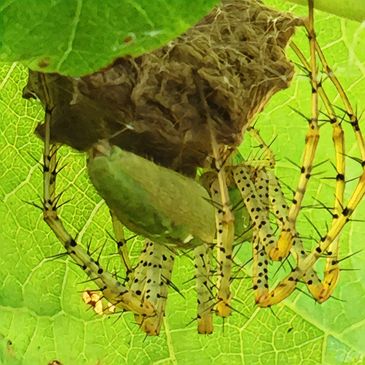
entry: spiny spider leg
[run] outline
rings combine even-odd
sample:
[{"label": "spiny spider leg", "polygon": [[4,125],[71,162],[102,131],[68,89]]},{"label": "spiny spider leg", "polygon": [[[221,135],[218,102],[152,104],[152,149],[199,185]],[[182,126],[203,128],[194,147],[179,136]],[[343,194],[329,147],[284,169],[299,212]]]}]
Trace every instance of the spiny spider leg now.
[{"label": "spiny spider leg", "polygon": [[[321,303],[325,301],[330,297],[334,290],[339,277],[338,258],[338,236],[331,244],[328,250],[329,252],[326,259],[326,266],[322,283],[314,269],[310,268],[303,274],[303,278],[309,290],[314,298]],[[344,134],[340,122],[336,116],[330,103],[322,87],[319,85],[319,95],[326,97],[327,103],[327,109],[330,114],[333,127],[333,139],[335,144],[336,158],[336,168],[338,172],[336,179],[336,183],[335,206],[333,216],[340,215],[343,206],[345,182],[344,181],[345,162],[344,141]],[[290,226],[288,219],[289,213],[289,209],[287,205],[279,183],[273,172],[268,168],[261,179],[261,184],[256,182],[256,186],[263,185],[266,178],[269,186],[270,205],[281,230],[288,230]],[[303,260],[307,257],[302,241],[298,236],[297,232],[292,231],[293,239],[293,243],[290,251],[295,258],[296,262]],[[260,135],[254,128],[250,128],[249,132],[258,142],[260,146],[264,151],[264,155],[268,161],[271,161],[270,167],[275,167],[274,155]],[[292,281],[288,291],[293,291],[296,283]],[[279,303],[282,299],[274,293],[275,301],[276,299]],[[284,289],[280,288],[279,294],[286,293]],[[256,302],[260,305],[260,301]]]},{"label": "spiny spider leg", "polygon": [[[265,167],[274,168],[275,166],[275,158],[273,153],[269,146],[266,143],[261,136],[259,132],[254,126],[251,126],[247,128],[247,132],[259,143],[259,148],[263,150],[263,157],[265,157],[258,160],[250,160],[249,165],[253,166],[254,167]],[[275,141],[275,137],[273,141]]]},{"label": "spiny spider leg", "polygon": [[[335,202],[332,226],[326,236],[322,238],[321,242],[316,249],[305,262],[303,268],[308,267],[311,262],[315,262],[317,258],[318,252],[328,251],[329,256],[327,260],[323,285],[324,287],[319,297],[319,301],[324,301],[329,298],[333,291],[339,275],[338,262],[338,238],[340,233],[353,211],[362,199],[364,194],[365,154],[365,148],[364,137],[360,129],[358,118],[341,84],[328,64],[326,59],[315,37],[311,44],[312,48],[314,43],[315,50],[322,64],[324,71],[335,87],[345,107],[345,111],[350,119],[350,123],[354,131],[361,157],[360,163],[363,169],[363,172],[359,179],[358,184],[346,208],[344,203],[345,177],[345,149],[344,136],[341,124],[342,120],[339,121],[325,92],[322,83],[318,84],[318,92],[325,106],[333,128],[333,140],[335,148],[337,177],[336,175],[336,185]],[[307,70],[313,70],[313,64],[309,65],[300,51],[293,43],[291,46]],[[306,26],[309,33],[313,27],[313,12]],[[309,4],[310,11],[313,11],[313,5],[311,1]]]},{"label": "spiny spider leg", "polygon": [[[363,175],[360,177],[359,182],[351,198],[347,207],[343,210],[344,204],[343,198],[345,186],[345,148],[343,132],[340,122],[336,116],[326,94],[325,93],[320,82],[318,83],[316,77],[316,62],[315,55],[317,54],[323,66],[325,72],[336,88],[345,106],[345,110],[350,119],[357,141],[361,155],[361,163],[363,168],[365,168],[365,147],[364,138],[359,127],[359,122],[357,117],[342,86],[330,68],[321,49],[316,40],[314,31],[313,20],[313,1],[309,1],[309,21],[305,24],[310,38],[311,61],[309,65],[306,61],[305,58],[296,46],[292,44],[292,47],[302,62],[304,67],[310,70],[312,89],[312,118],[318,115],[318,99],[317,92],[323,101],[333,127],[333,140],[335,147],[337,178],[336,176],[336,186],[335,203],[332,226],[326,236],[322,238],[321,242],[313,253],[300,264],[299,272],[303,272],[316,262],[318,258],[318,252],[322,253],[324,249],[332,254],[327,257],[323,287],[319,295],[318,293],[314,294],[318,301],[322,302],[329,298],[333,291],[339,276],[338,259],[338,238],[345,224],[353,210],[358,204],[362,198],[363,194]],[[303,163],[302,173],[301,178],[308,170]],[[292,208],[297,205],[297,193]],[[291,246],[290,241],[288,248]]]},{"label": "spiny spider leg", "polygon": [[147,241],[140,257],[139,262],[135,270],[135,276],[131,288],[132,292],[143,301],[147,301],[153,304],[156,309],[156,315],[152,317],[144,317],[140,315],[135,316],[143,331],[148,335],[154,336],[159,334],[165,312],[168,293],[168,288],[170,283],[174,261],[174,253],[170,247],[160,244]]},{"label": "spiny spider leg", "polygon": [[[311,293],[318,302],[324,302],[332,293],[338,277],[338,260],[331,257],[331,270],[326,266],[323,284],[313,268],[315,263],[328,248],[341,231],[352,213],[365,195],[365,172],[362,173],[356,188],[349,201],[347,207],[341,209],[341,215],[334,217],[331,227],[326,235],[321,240],[316,249],[310,255],[306,255],[301,241],[295,233],[293,237],[293,244],[290,252],[296,257],[297,266],[287,278],[282,281],[271,291],[265,290],[265,282],[267,271],[267,259],[265,255],[269,247],[274,244],[270,227],[266,224],[262,225],[265,220],[265,208],[262,204],[259,191],[265,179],[258,179],[255,185],[249,174],[249,165],[233,167],[234,179],[241,192],[254,226],[254,288],[256,292],[256,301],[259,306],[266,307],[279,303],[293,292],[298,281],[303,278]],[[285,226],[288,215],[288,210],[278,182],[273,174],[269,172],[266,177],[269,184],[269,195],[271,199],[271,205],[278,218],[280,227]]]},{"label": "spiny spider leg", "polygon": [[[50,119],[52,111],[52,107],[46,110],[45,121],[45,134],[43,158],[43,217],[45,221],[63,245],[70,256],[87,274],[98,286],[106,299],[111,303],[124,310],[128,310],[144,316],[153,316],[155,312],[153,305],[147,301],[141,302],[138,298],[128,291],[128,289],[114,278],[109,272],[104,271],[100,264],[91,257],[75,240],[67,231],[64,226],[57,213],[56,177],[57,173],[57,146],[50,143]],[[46,105],[53,105],[49,96],[48,90],[44,78],[42,83],[47,100]]]},{"label": "spiny spider leg", "polygon": [[[230,287],[232,274],[232,260],[234,231],[234,226],[233,215],[228,222],[226,217],[231,215],[229,195],[227,193],[227,198],[224,198],[219,182],[219,178],[220,173],[218,173],[218,178],[211,184],[211,193],[212,199],[222,204],[221,208],[216,210],[216,228],[217,271],[217,301],[216,310],[218,316],[225,317],[229,316],[231,312],[230,303],[232,295]],[[223,189],[229,190],[228,189],[225,182]]]},{"label": "spiny spider leg", "polygon": [[135,295],[140,298],[143,296],[146,277],[148,261],[147,260],[150,251],[148,247],[154,244],[146,239],[140,254],[137,265],[132,269],[133,273],[133,279],[130,283],[130,289],[133,293]]},{"label": "spiny spider leg", "polygon": [[[232,172],[234,181],[239,189],[243,200],[252,221],[253,229],[253,288],[255,292],[255,301],[260,307],[263,300],[266,300],[269,292],[268,279],[268,275],[269,253],[277,243],[273,229],[270,225],[269,212],[267,208],[269,205],[269,181],[266,177],[264,170],[256,170],[248,165],[233,167]],[[283,298],[277,301],[278,303],[295,289],[296,282],[293,282],[292,285],[281,288],[276,294],[275,298]],[[258,181],[254,182],[255,178],[252,178],[252,171],[259,176]]]},{"label": "spiny spider leg", "polygon": [[311,72],[310,77],[312,89],[311,106],[311,117],[308,121],[309,127],[305,140],[305,144],[301,172],[292,205],[289,210],[288,219],[290,227],[286,230],[282,231],[276,246],[270,253],[271,259],[280,261],[288,255],[293,242],[293,233],[295,230],[296,221],[298,216],[311,174],[313,163],[319,140],[319,133],[318,116],[319,112],[318,101],[318,84],[317,77],[316,54],[316,36],[313,24],[313,19],[314,15],[313,10],[313,0],[309,0],[309,13],[307,31],[310,47],[310,58]]},{"label": "spiny spider leg", "polygon": [[[345,161],[345,149],[344,132],[342,126],[342,119],[338,118],[328,97],[323,87],[322,82],[318,86],[318,93],[325,107],[331,124],[333,129],[332,136],[335,152],[335,166],[337,173],[336,177],[335,198],[333,213],[333,216],[340,216],[344,204],[345,180],[345,172],[346,168]],[[323,285],[326,289],[321,292],[321,298],[316,298],[321,302],[326,300],[330,297],[334,290],[339,277],[338,259],[339,243],[339,235],[329,246],[328,250],[329,254],[326,260],[326,265]],[[323,66],[327,73],[332,75],[330,76],[336,80],[335,84],[339,85],[341,91],[345,96],[345,105],[349,105],[348,109],[353,116],[352,109],[346,95],[337,79],[329,68],[322,52],[318,46],[316,41],[316,49]],[[291,47],[297,55],[305,69],[309,72],[311,67],[298,47],[293,43],[291,43]],[[360,133],[360,141],[362,140],[362,136]],[[356,128],[354,133],[357,133]]]},{"label": "spiny spider leg", "polygon": [[204,244],[194,249],[196,277],[197,302],[198,306],[197,311],[198,333],[203,334],[211,334],[213,331],[213,314],[214,300],[213,291],[214,285],[212,282],[212,277],[211,260],[213,252],[212,246]]},{"label": "spiny spider leg", "polygon": [[[326,74],[334,85],[337,90],[342,101],[345,107],[345,111],[350,119],[350,123],[352,127],[356,137],[361,156],[362,161],[365,161],[365,145],[364,136],[359,127],[359,120],[356,113],[355,113],[351,104],[341,84],[328,64],[326,59],[318,43],[315,41],[316,50],[323,67]],[[365,167],[365,163],[363,163],[361,167]]]},{"label": "spiny spider leg", "polygon": [[[308,270],[303,273],[303,278],[311,294],[318,302],[322,303],[330,297],[336,285],[338,276],[333,274],[334,270],[339,273],[337,255],[335,259],[332,255],[328,254],[326,260],[327,259],[323,282],[319,278],[313,267],[308,268]],[[281,229],[287,225],[288,209],[284,196],[280,187],[280,185],[275,176],[271,171],[267,171],[267,176],[269,181],[270,191],[270,198],[273,211],[277,219],[279,226]],[[297,263],[307,258],[307,255],[304,248],[302,240],[296,235],[293,240],[293,244],[291,248],[291,252]],[[296,281],[291,283],[295,287]],[[327,267],[331,264],[330,271]],[[278,301],[281,301],[280,298],[277,298]]]},{"label": "spiny spider leg", "polygon": [[[248,165],[242,165],[240,166],[236,166],[232,168],[233,178],[240,192],[243,201],[251,218],[253,228],[258,231],[257,234],[260,238],[262,244],[267,255],[276,244],[274,234],[272,227],[268,223],[268,204],[265,204],[265,198],[268,198],[268,187],[264,185],[259,185],[260,194],[256,189],[252,172],[256,173],[255,169]],[[264,191],[267,187],[267,192]]]},{"label": "spiny spider leg", "polygon": [[[268,290],[268,267],[269,261],[268,256],[272,243],[274,243],[274,233],[270,225],[269,210],[269,192],[267,180],[262,178],[262,169],[251,170],[251,177],[253,171],[255,176],[248,182],[245,177],[249,178],[249,175],[240,174],[242,178],[246,183],[246,189],[240,188],[241,194],[247,205],[248,211],[251,216],[253,227],[253,289],[255,293],[255,302],[259,303],[261,298]],[[247,166],[245,171],[250,172],[250,167]],[[236,180],[238,186],[238,180]]]},{"label": "spiny spider leg", "polygon": [[[308,256],[305,252],[301,241],[295,233],[293,236],[293,244],[291,248],[291,253],[295,256],[299,266],[269,294],[262,297],[258,304],[263,307],[272,305],[278,303],[287,297],[295,288],[296,282],[303,278],[311,293],[316,300],[321,303],[325,301],[330,297],[334,290],[339,277],[338,258],[338,245],[337,240],[346,222],[351,214],[363,197],[365,189],[365,178],[363,173],[359,180],[358,184],[346,208],[344,208],[343,199],[344,182],[341,175],[336,177],[336,194],[340,195],[336,199],[335,210],[333,214],[334,219],[330,230],[314,252]],[[282,227],[284,226],[288,216],[287,207],[285,207],[285,201],[278,183],[274,175],[269,171],[267,171],[270,182],[270,190],[271,202],[273,209],[277,214]],[[344,155],[340,151],[344,150],[343,131],[334,125],[333,139],[336,138],[337,146],[336,169],[341,172],[345,170],[344,159]],[[322,282],[312,267],[324,251],[328,252],[326,261],[326,265],[323,282]],[[360,130],[356,128],[360,135],[362,137]]]},{"label": "spiny spider leg", "polygon": [[[270,196],[270,206],[272,211],[277,218],[277,222],[281,230],[288,227],[288,207],[285,201],[280,185],[272,171],[262,168],[258,168],[245,164],[247,165],[237,166],[233,168],[233,177],[242,195],[242,197],[250,215],[254,229],[253,246],[253,287],[255,291],[256,303],[260,306],[266,306],[278,303],[295,290],[297,280],[290,280],[284,285],[280,285],[270,293],[270,302],[267,301],[269,291],[268,288],[268,254],[275,244],[274,233],[269,223],[268,209],[269,205],[268,200]],[[338,264],[337,259],[330,258],[332,267],[329,272],[326,268],[323,284],[312,267],[309,267],[302,275],[311,293],[318,302],[323,302],[330,296],[336,283],[338,268]],[[305,252],[303,244],[294,230],[293,233],[293,244],[290,250],[297,262],[305,260],[307,256]],[[270,161],[272,157],[271,151],[256,131],[254,138],[259,139],[260,145],[264,149],[264,153]],[[274,166],[273,160],[269,166]]]},{"label": "spiny spider leg", "polygon": [[[346,207],[342,211],[339,217],[334,219],[330,228],[327,233],[318,244],[315,250],[310,253],[305,259],[298,261],[298,266],[283,280],[278,284],[276,288],[262,298],[259,305],[263,307],[267,307],[279,302],[288,296],[294,290],[296,281],[297,282],[312,268],[323,252],[325,252],[333,241],[340,233],[349,219],[351,215],[365,195],[365,172],[363,172],[355,189]],[[336,282],[337,274],[329,271],[326,275],[326,281],[323,285],[323,292],[316,294],[321,302],[327,299],[328,293],[330,289],[326,286]],[[338,260],[334,260],[333,265],[336,265]]]},{"label": "spiny spider leg", "polygon": [[218,302],[216,306],[216,314],[222,317],[228,317],[231,313],[231,308],[230,304],[232,296],[230,288],[232,273],[232,258],[234,235],[234,216],[232,212],[227,184],[226,168],[224,164],[228,159],[231,151],[220,149],[216,140],[214,125],[214,121],[211,117],[202,86],[198,80],[195,80],[204,108],[207,125],[210,132],[210,136],[216,174],[216,180],[211,187],[212,197],[222,207],[216,213],[216,221],[217,259],[218,262],[217,297]]},{"label": "spiny spider leg", "polygon": [[117,245],[118,253],[120,257],[123,268],[124,267],[126,275],[126,282],[131,282],[133,279],[133,272],[132,267],[130,261],[128,249],[127,244],[124,233],[124,227],[112,211],[110,209],[110,213],[112,221],[113,229],[115,237],[115,241]]}]

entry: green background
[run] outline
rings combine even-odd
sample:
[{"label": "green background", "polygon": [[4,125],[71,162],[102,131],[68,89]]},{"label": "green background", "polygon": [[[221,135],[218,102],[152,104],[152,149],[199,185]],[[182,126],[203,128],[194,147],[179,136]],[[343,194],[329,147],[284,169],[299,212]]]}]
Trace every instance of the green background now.
[{"label": "green background", "polygon": [[[159,338],[147,338],[139,330],[130,314],[105,318],[98,317],[82,302],[81,293],[86,288],[92,288],[92,283],[81,283],[86,279],[80,269],[65,257],[56,260],[47,258],[62,252],[61,246],[42,220],[41,212],[24,201],[39,201],[42,189],[39,166],[32,157],[41,162],[42,143],[32,133],[43,114],[37,103],[22,100],[21,91],[26,81],[26,73],[21,66],[14,64],[0,65],[0,223],[0,364],[45,365],[56,359],[65,365],[170,364],[361,364],[365,363],[365,287],[365,255],[363,251],[343,262],[340,266],[359,270],[342,272],[339,284],[335,292],[336,298],[319,305],[302,293],[297,292],[271,311],[255,308],[249,279],[237,280],[234,284],[235,295],[239,300],[234,307],[248,317],[236,313],[223,323],[220,318],[215,318],[215,333],[209,336],[201,336],[196,333],[196,323],[189,323],[195,316],[195,297],[193,281],[185,282],[193,276],[193,264],[187,256],[177,259],[174,275],[174,281],[186,298],[171,291],[163,330]],[[115,251],[114,244],[107,234],[111,229],[107,210],[89,183],[85,169],[85,156],[63,147],[62,154],[66,166],[59,178],[59,190],[67,188],[64,199],[73,199],[59,212],[70,230],[85,244],[92,238],[92,247],[99,247],[107,241],[103,262],[112,270],[119,265],[118,259],[107,254]],[[259,117],[257,125],[267,142],[277,135],[273,148],[277,159],[277,175],[294,188],[299,172],[285,157],[300,163],[307,123],[288,108],[292,106],[306,114],[310,113],[309,81],[300,75],[293,82],[291,88],[275,96]],[[316,24],[318,38],[336,74],[344,84],[353,103],[360,113],[365,108],[365,29],[360,24],[318,12]],[[333,168],[327,163],[317,169],[322,175],[313,177],[305,204],[311,205],[314,197],[333,205],[333,181],[320,178],[335,175]],[[341,239],[341,257],[362,249],[365,232],[365,222],[350,222]],[[320,162],[333,156],[330,125],[324,125],[321,131],[320,149],[316,161]],[[306,209],[306,213],[322,233],[325,228],[324,216],[329,222],[330,216],[322,211]],[[350,128],[345,123],[348,155],[359,156]],[[305,236],[315,236],[315,231],[301,215],[300,230]],[[357,177],[362,170],[348,159],[348,178]],[[250,256],[250,247],[246,245],[237,258],[237,262],[245,262]],[[299,44],[307,47],[303,30],[298,30],[296,37]],[[353,217],[359,219],[365,218],[365,202]],[[298,14],[304,14],[304,9],[298,6],[289,7]],[[139,242],[133,243],[133,251],[137,255]],[[330,92],[331,100],[340,101],[334,92]],[[283,2],[269,1],[283,9]],[[352,182],[347,197],[354,186]]]}]

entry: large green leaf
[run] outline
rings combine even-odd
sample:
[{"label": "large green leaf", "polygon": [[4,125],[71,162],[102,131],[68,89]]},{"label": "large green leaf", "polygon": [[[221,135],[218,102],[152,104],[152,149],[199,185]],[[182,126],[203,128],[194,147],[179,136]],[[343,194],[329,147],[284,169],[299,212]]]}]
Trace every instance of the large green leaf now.
[{"label": "large green leaf", "polygon": [[[54,261],[46,258],[62,252],[61,246],[43,222],[41,212],[24,202],[37,200],[42,188],[40,167],[33,159],[41,160],[42,144],[33,134],[34,127],[44,117],[39,105],[21,100],[21,90],[26,80],[26,72],[22,67],[14,64],[0,67],[0,149],[1,155],[0,184],[0,284],[0,363],[8,365],[46,365],[57,358],[63,365],[177,364],[342,364],[364,364],[365,312],[363,301],[365,294],[365,253],[362,252],[340,263],[343,268],[359,270],[342,272],[335,296],[344,301],[330,300],[322,305],[316,304],[303,293],[297,292],[290,298],[274,308],[275,315],[269,310],[260,310],[254,306],[250,280],[240,279],[235,282],[235,294],[241,301],[234,306],[248,318],[236,313],[223,323],[217,318],[215,322],[215,333],[210,336],[197,336],[195,323],[188,323],[195,315],[195,295],[193,282],[185,282],[192,277],[192,263],[187,257],[178,258],[173,282],[182,290],[185,299],[174,292],[170,293],[164,329],[159,338],[145,338],[129,313],[121,317],[101,318],[88,311],[81,299],[81,290],[93,287],[91,282],[79,284],[86,279],[80,269],[64,256]],[[107,254],[115,251],[114,244],[108,237],[106,230],[111,231],[107,210],[91,186],[86,175],[84,156],[64,148],[62,154],[67,165],[60,176],[59,190],[68,187],[64,199],[73,198],[71,202],[62,208],[61,215],[70,231],[79,234],[79,240],[86,244],[92,238],[93,247],[102,246],[108,239],[104,260],[111,270],[119,265],[117,258],[110,258]],[[289,89],[275,96],[259,118],[258,126],[267,142],[277,135],[273,148],[278,159],[277,174],[294,188],[299,172],[285,157],[299,163],[302,152],[307,125],[302,118],[290,110],[289,105],[310,114],[309,80],[299,75]],[[323,14],[318,14],[316,27],[318,36],[334,70],[345,86],[350,98],[360,111],[364,109],[365,91],[365,30],[357,23]],[[362,248],[365,227],[363,222],[351,221],[341,239],[341,258]],[[312,196],[333,205],[333,182],[314,175],[305,204],[312,204]],[[322,127],[317,163],[333,156],[330,124]],[[324,211],[309,210],[305,212],[323,233],[325,227],[324,218],[329,218]],[[347,148],[349,156],[359,156],[350,128],[346,128]],[[359,176],[360,167],[349,159],[348,179]],[[314,228],[301,218],[301,233],[306,236],[315,235]],[[250,249],[247,244],[237,258],[237,262],[245,262],[250,256]],[[334,176],[335,172],[327,163],[318,168],[318,172],[325,171],[324,176]],[[307,41],[303,31],[299,30],[296,39],[304,49]],[[362,219],[365,215],[365,205],[363,202],[353,218]],[[305,14],[305,8],[292,7],[297,13]],[[272,0],[276,6],[285,7],[284,3]],[[335,93],[331,93],[331,99],[339,101]],[[134,245],[137,255],[138,241]]]},{"label": "large green leaf", "polygon": [[[365,21],[365,2],[357,0],[349,0],[345,1],[341,0],[330,0],[332,1],[324,0],[314,0],[314,6],[319,9],[325,11],[344,17],[362,22]],[[302,5],[307,5],[309,0],[288,0]]]},{"label": "large green leaf", "polygon": [[145,52],[159,47],[182,33],[194,24],[216,4],[219,0],[196,0],[192,2],[188,0],[124,0],[120,1],[106,0],[101,1],[85,0],[58,0],[54,1],[46,0],[15,1],[3,0],[0,4],[0,60],[11,62],[20,61],[27,65],[32,69],[47,72],[56,72],[67,75],[78,76],[91,73],[112,63],[115,58],[127,55],[137,56]]}]

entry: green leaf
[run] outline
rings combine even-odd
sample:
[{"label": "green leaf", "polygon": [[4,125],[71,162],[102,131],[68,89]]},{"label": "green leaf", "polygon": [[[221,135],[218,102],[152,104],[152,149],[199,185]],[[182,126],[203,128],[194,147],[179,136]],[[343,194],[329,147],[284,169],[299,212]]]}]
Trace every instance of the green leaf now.
[{"label": "green leaf", "polygon": [[216,4],[219,0],[195,0],[192,4],[191,0],[126,0],[118,1],[108,0],[100,1],[84,0],[68,0],[46,1],[31,0],[27,1],[19,0],[11,1],[7,0],[0,2],[0,60],[10,62],[20,61],[32,69],[47,72],[53,72],[73,76],[79,76],[91,73],[112,63],[115,58],[128,55],[136,56],[159,47],[181,34],[198,21]]},{"label": "green leaf", "polygon": [[[86,279],[81,270],[67,258],[52,259],[48,257],[63,252],[62,247],[43,221],[41,212],[24,201],[38,202],[42,190],[41,173],[32,156],[41,162],[42,144],[33,134],[34,128],[44,115],[36,102],[21,100],[21,91],[26,81],[26,72],[21,66],[14,64],[0,65],[0,223],[0,364],[46,365],[53,360],[59,360],[63,365],[178,364],[312,364],[364,364],[365,325],[363,299],[365,295],[365,251],[341,262],[341,267],[358,271],[343,271],[335,296],[345,302],[332,299],[320,306],[300,291],[273,309],[275,315],[269,310],[260,310],[254,306],[250,280],[241,278],[235,282],[236,308],[248,318],[235,313],[223,323],[216,317],[214,334],[210,336],[198,336],[195,323],[188,324],[196,314],[194,282],[185,282],[192,277],[192,262],[183,256],[177,260],[173,281],[183,292],[185,299],[171,290],[169,297],[164,329],[159,338],[146,338],[139,330],[130,314],[119,317],[99,318],[82,302],[81,293],[84,288],[93,288],[93,282],[81,283]],[[116,250],[105,230],[111,231],[109,213],[88,181],[85,168],[85,156],[62,147],[62,159],[68,164],[59,176],[59,191],[68,188],[63,199],[73,198],[59,213],[69,229],[86,245],[91,239],[93,248],[101,247],[107,239],[106,249],[102,261],[109,264],[110,270],[120,266],[118,259],[107,256]],[[272,147],[277,158],[277,175],[294,188],[299,172],[285,158],[300,162],[307,125],[289,106],[296,108],[308,115],[310,111],[310,87],[307,79],[299,72],[290,89],[276,95],[260,116],[258,126],[266,141],[278,136]],[[360,112],[364,110],[365,90],[365,29],[357,23],[320,13],[316,18],[317,34],[331,65],[348,92],[350,99]],[[321,179],[322,176],[334,176],[335,172],[329,164],[319,166],[317,172],[324,171],[322,175],[313,177],[305,204],[313,204],[312,196],[333,205],[333,181]],[[350,221],[341,239],[341,258],[362,249],[365,232],[365,222]],[[322,127],[317,163],[333,157],[330,124]],[[304,211],[323,233],[328,217],[323,211],[308,210]],[[348,124],[343,123],[346,129],[347,149],[350,156],[360,156]],[[300,222],[300,232],[306,236],[315,236],[314,230],[303,217]],[[238,263],[246,262],[250,257],[251,248],[245,244],[237,258]],[[348,178],[359,176],[359,165],[348,160]],[[295,41],[306,49],[307,40],[303,31],[298,29]],[[353,219],[365,219],[365,203],[363,201]],[[339,105],[339,98],[333,91],[329,96]],[[272,4],[283,9],[286,4],[272,0]],[[133,252],[138,255],[138,241],[133,243]],[[295,6],[294,11],[304,14],[303,9]],[[298,60],[290,53],[292,60]],[[355,187],[349,184],[350,191]]]},{"label": "green leaf", "polygon": [[[347,1],[339,0],[330,0],[332,1],[324,0],[315,0],[314,5],[317,9],[331,13],[343,17],[361,22],[365,21],[365,2],[360,0],[345,0]],[[289,0],[289,1],[306,6],[308,4],[308,0]]]}]

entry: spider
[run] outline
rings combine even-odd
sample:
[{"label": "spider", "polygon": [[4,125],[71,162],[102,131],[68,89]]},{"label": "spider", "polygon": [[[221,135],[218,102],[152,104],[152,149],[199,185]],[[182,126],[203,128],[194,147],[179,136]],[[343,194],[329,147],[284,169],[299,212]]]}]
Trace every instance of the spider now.
[{"label": "spider", "polygon": [[[333,292],[339,276],[338,242],[340,233],[365,194],[365,145],[356,114],[352,108],[342,87],[330,68],[316,40],[313,22],[313,2],[309,0],[309,17],[305,23],[310,45],[310,59],[309,63],[295,44],[291,45],[309,78],[312,90],[311,115],[308,119],[308,128],[298,184],[291,205],[288,206],[279,183],[273,172],[273,160],[270,150],[264,146],[266,161],[263,165],[242,161],[234,163],[234,148],[219,145],[212,131],[210,137],[213,153],[212,169],[203,173],[214,176],[207,184],[210,194],[210,202],[216,211],[216,235],[211,242],[202,242],[194,248],[198,301],[198,333],[209,333],[213,332],[212,315],[215,311],[220,317],[228,317],[232,311],[232,295],[230,287],[232,278],[234,240],[238,237],[235,233],[235,211],[237,207],[231,200],[230,190],[240,191],[242,205],[250,218],[246,228],[251,234],[253,263],[252,276],[256,304],[261,307],[269,307],[282,301],[294,291],[298,282],[304,282],[315,299],[321,303],[328,299]],[[43,170],[44,174],[44,190],[43,203],[44,219],[64,246],[67,252],[98,286],[102,294],[116,308],[133,312],[141,328],[149,335],[155,335],[159,333],[165,309],[168,285],[172,285],[171,275],[177,247],[168,247],[164,242],[146,241],[136,268],[130,265],[122,228],[118,216],[112,215],[118,248],[127,277],[124,283],[103,268],[66,230],[57,214],[60,196],[56,194],[55,185],[58,166],[57,157],[58,146],[50,143],[50,114],[52,110],[52,102],[44,81],[44,94],[48,100],[45,121]],[[321,237],[313,251],[307,254],[297,227],[297,220],[312,172],[319,138],[319,98],[323,102],[327,118],[333,129],[336,175],[334,208],[331,212],[333,219],[328,231]],[[346,156],[344,140],[343,119],[339,118],[324,89],[324,85],[318,73],[317,57],[322,64],[323,72],[335,86],[344,104],[343,111],[355,134],[361,156],[358,160],[362,169],[357,185],[349,200],[344,202]],[[290,255],[295,261],[291,273],[270,291],[268,284],[269,262],[286,260]],[[319,278],[314,269],[315,264],[325,254],[326,266],[323,279]],[[277,238],[270,222],[270,214],[275,217],[280,232]],[[213,120],[206,107],[207,126],[211,126]],[[251,127],[246,127],[260,141],[259,137]],[[217,261],[216,268],[212,264],[212,256]],[[205,96],[201,90],[201,100],[205,101]],[[183,244],[189,244],[189,240],[182,239]]]}]

